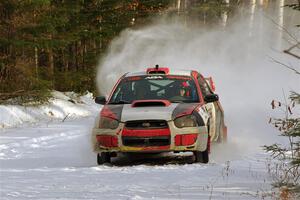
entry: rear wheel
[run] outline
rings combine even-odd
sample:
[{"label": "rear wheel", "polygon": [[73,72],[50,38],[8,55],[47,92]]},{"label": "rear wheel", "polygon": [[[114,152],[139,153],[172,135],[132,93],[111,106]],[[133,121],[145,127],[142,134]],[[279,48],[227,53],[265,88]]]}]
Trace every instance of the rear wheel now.
[{"label": "rear wheel", "polygon": [[208,163],[209,161],[209,153],[207,148],[205,151],[197,151],[193,152],[195,157],[195,162],[198,163]]},{"label": "rear wheel", "polygon": [[110,163],[111,161],[111,155],[107,152],[101,152],[103,153],[98,153],[97,156],[97,164],[100,165],[104,164],[105,163]]}]

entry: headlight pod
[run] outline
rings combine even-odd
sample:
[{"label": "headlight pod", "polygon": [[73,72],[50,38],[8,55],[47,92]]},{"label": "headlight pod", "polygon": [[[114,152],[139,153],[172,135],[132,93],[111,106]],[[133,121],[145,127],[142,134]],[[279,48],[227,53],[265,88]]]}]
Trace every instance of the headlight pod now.
[{"label": "headlight pod", "polygon": [[174,123],[177,128],[190,127],[195,127],[197,126],[196,117],[193,115],[184,115],[186,116],[179,117],[174,120]]},{"label": "headlight pod", "polygon": [[99,128],[106,129],[116,129],[119,125],[119,121],[112,118],[100,116],[102,117],[100,117]]}]

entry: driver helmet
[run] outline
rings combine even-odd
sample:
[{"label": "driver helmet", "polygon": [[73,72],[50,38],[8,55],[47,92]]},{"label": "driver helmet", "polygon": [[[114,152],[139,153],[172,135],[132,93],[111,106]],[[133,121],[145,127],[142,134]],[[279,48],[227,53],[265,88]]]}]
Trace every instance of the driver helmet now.
[{"label": "driver helmet", "polygon": [[183,96],[190,96],[190,87],[187,81],[185,81],[181,83],[180,86],[180,90],[184,90],[184,92]]}]

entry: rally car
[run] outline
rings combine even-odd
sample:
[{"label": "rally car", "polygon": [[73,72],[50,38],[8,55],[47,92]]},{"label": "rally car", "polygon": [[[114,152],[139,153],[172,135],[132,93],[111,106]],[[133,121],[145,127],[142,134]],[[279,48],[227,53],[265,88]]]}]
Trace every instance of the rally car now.
[{"label": "rally car", "polygon": [[104,96],[95,98],[95,102],[104,105],[97,118],[92,133],[92,139],[93,149],[97,154],[97,162],[99,165],[111,162],[111,157],[117,156],[118,153],[128,153],[132,152],[139,153],[180,152],[193,152],[195,162],[206,163],[209,161],[210,146],[212,142],[221,142],[226,141],[227,135],[227,129],[224,122],[224,113],[220,103],[218,95],[214,93],[214,84],[211,78],[204,78],[201,74],[196,71],[188,70],[173,70],[157,66],[141,72],[132,72],[124,74],[118,81],[107,100]]}]

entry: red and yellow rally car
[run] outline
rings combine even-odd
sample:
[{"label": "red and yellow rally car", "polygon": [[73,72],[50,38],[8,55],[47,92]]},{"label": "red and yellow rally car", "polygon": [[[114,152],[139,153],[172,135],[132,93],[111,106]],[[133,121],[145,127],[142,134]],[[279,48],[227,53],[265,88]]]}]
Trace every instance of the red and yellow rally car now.
[{"label": "red and yellow rally car", "polygon": [[193,152],[195,158],[195,162],[206,163],[209,161],[210,144],[213,142],[221,142],[226,140],[227,136],[227,129],[224,122],[224,113],[217,94],[214,94],[214,84],[211,78],[204,78],[198,71],[174,70],[157,66],[154,68],[148,68],[145,72],[126,73],[119,79],[112,91],[108,99],[104,97],[96,97],[95,102],[104,105],[97,119],[94,127],[92,131],[92,137],[93,149],[97,154],[97,162],[99,165],[111,161],[111,157],[115,156],[119,153],[128,153],[133,152],[137,153],[166,152]]}]

